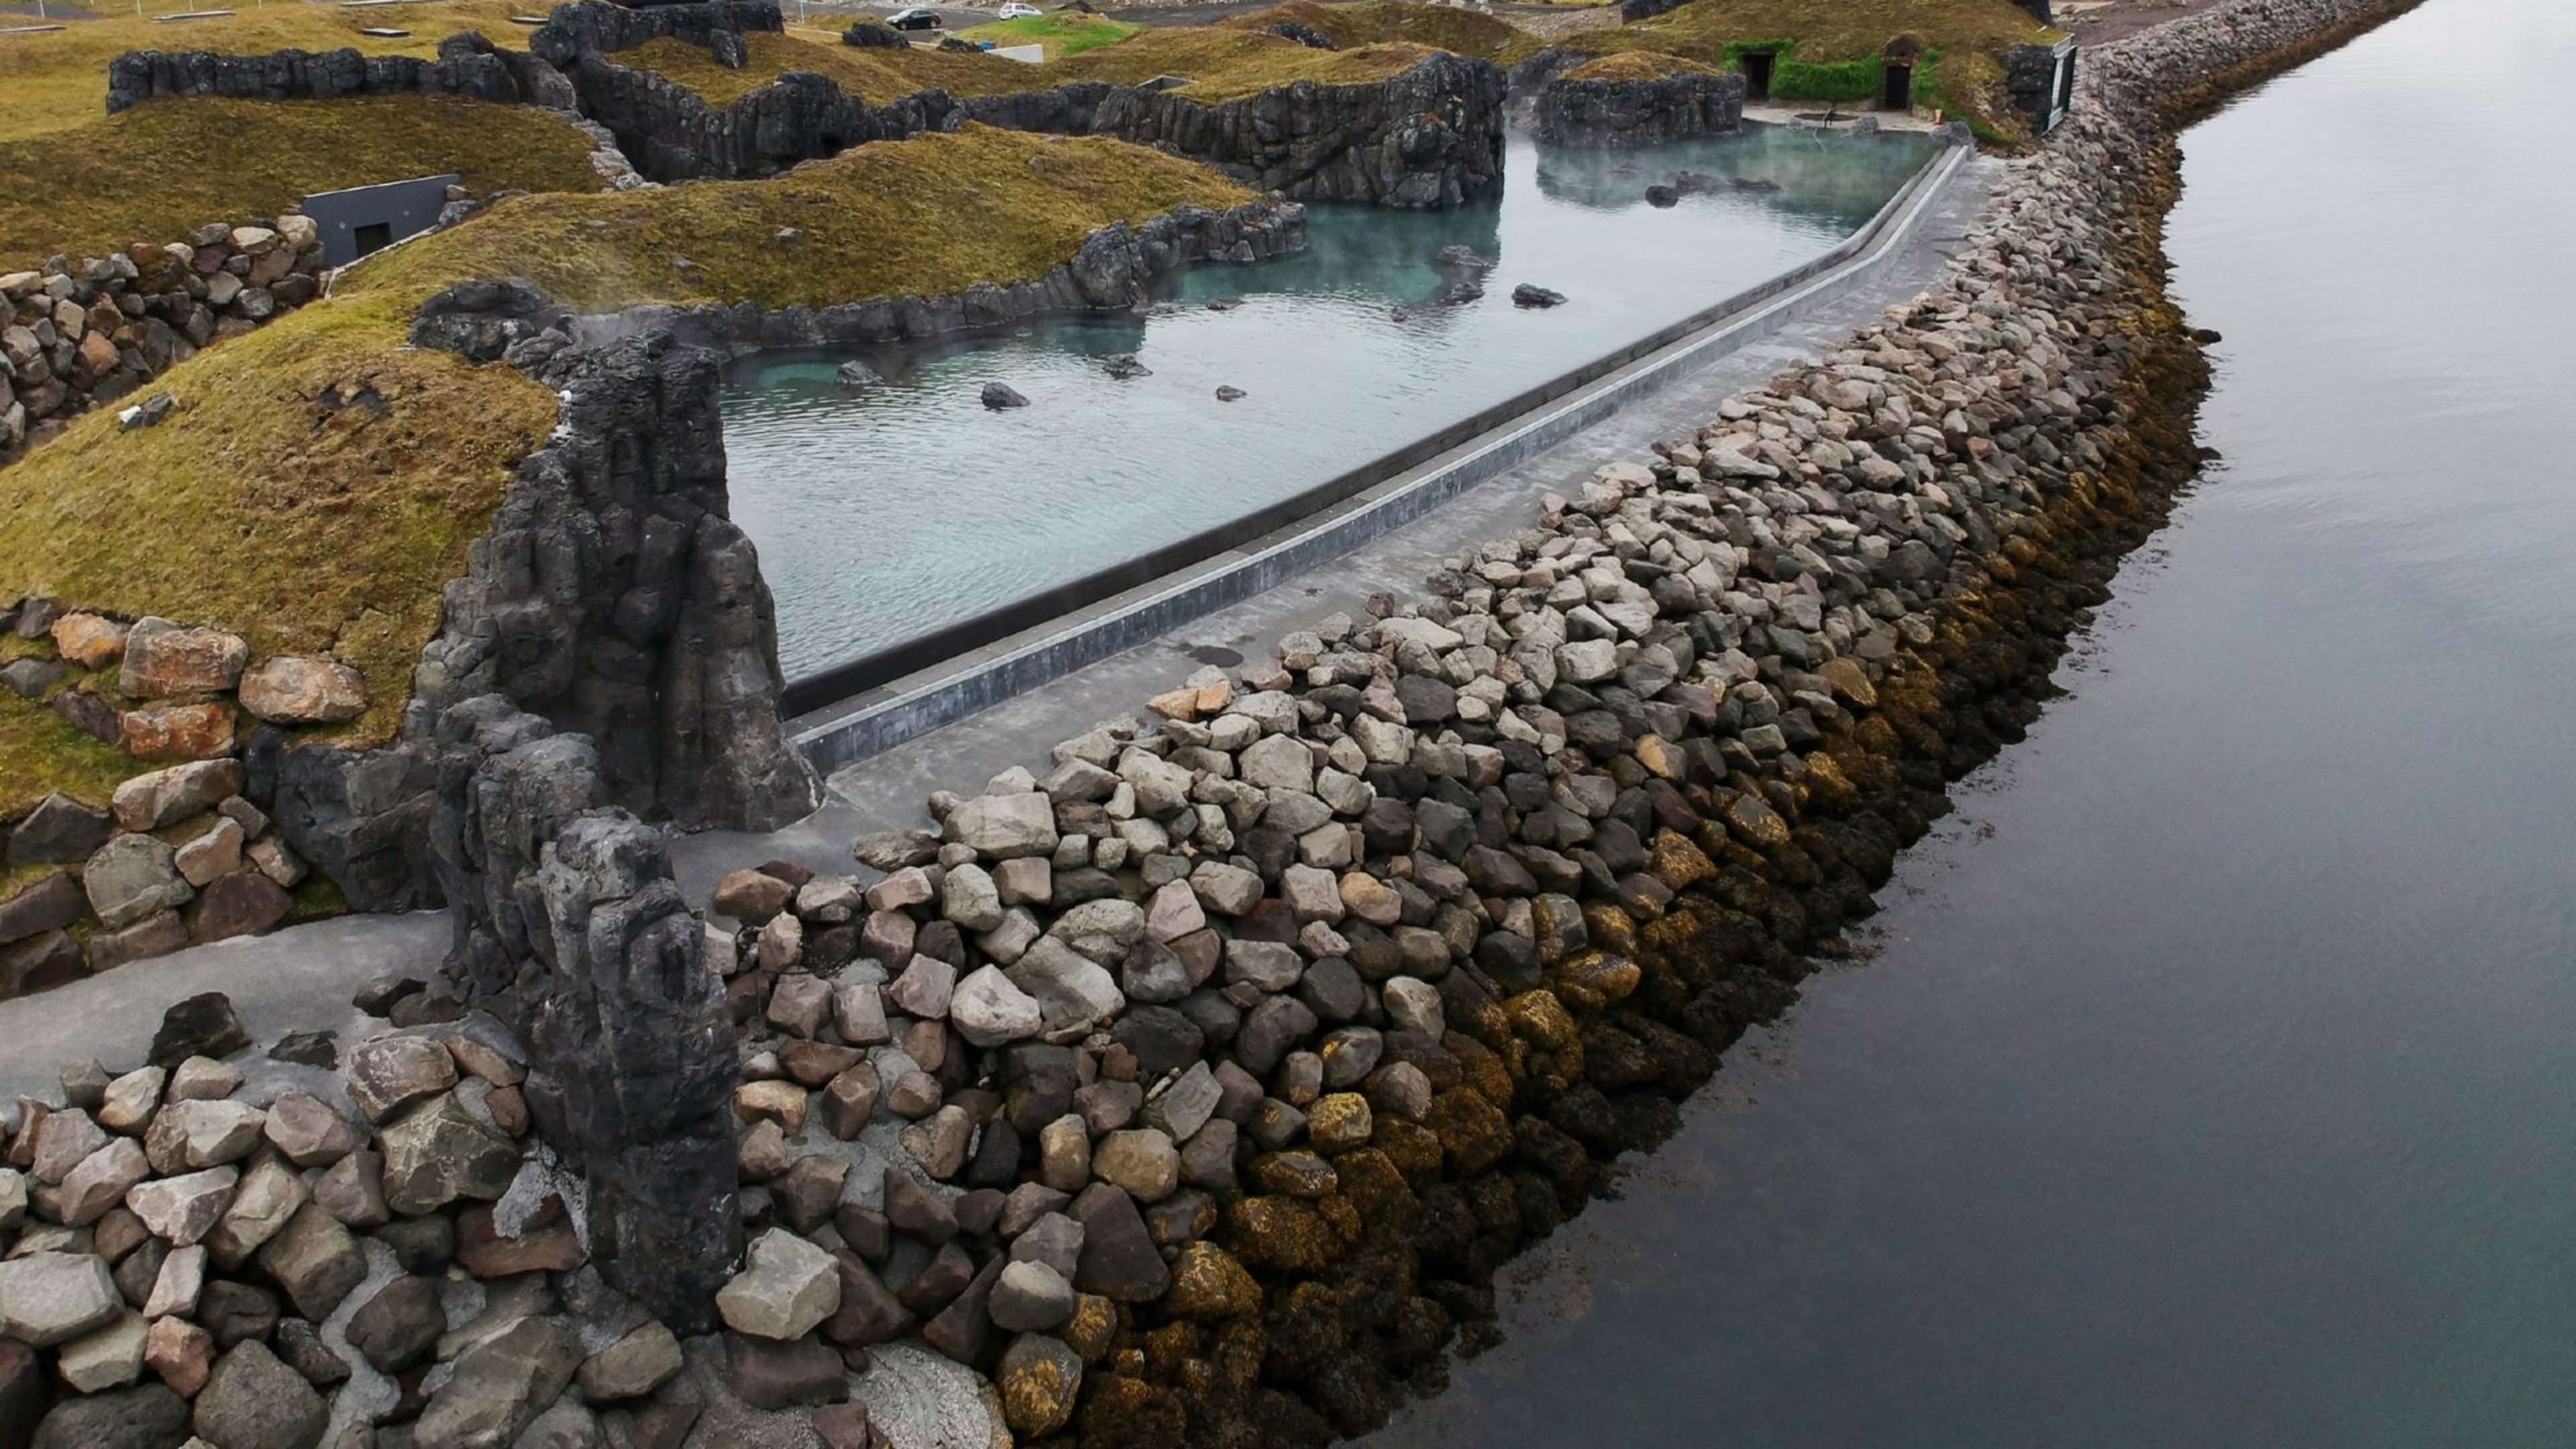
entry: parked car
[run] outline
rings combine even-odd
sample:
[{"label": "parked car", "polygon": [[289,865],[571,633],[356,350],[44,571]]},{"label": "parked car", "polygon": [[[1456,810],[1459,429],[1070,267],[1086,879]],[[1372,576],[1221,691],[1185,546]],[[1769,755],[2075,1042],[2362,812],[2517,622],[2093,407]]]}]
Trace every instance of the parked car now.
[{"label": "parked car", "polygon": [[915,7],[901,10],[886,18],[885,23],[896,30],[933,30],[941,28],[942,22],[937,13],[932,9]]},{"label": "parked car", "polygon": [[1004,20],[1039,17],[1042,13],[1036,6],[1015,0],[1011,0],[999,8],[997,15],[999,19]]}]

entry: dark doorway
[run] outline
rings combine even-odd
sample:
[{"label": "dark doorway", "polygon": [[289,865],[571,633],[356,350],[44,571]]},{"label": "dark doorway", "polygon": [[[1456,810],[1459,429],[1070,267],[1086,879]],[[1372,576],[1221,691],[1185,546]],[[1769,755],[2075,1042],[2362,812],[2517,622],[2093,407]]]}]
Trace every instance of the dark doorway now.
[{"label": "dark doorway", "polygon": [[2070,107],[2075,80],[2075,55],[2071,50],[2059,58],[2053,108],[2061,112]]},{"label": "dark doorway", "polygon": [[362,256],[390,245],[393,239],[391,222],[361,224],[354,229],[353,244],[357,255]]},{"label": "dark doorway", "polygon": [[1881,102],[1883,109],[1897,111],[1910,109],[1913,66],[1909,64],[1886,63],[1883,68],[1883,82]]},{"label": "dark doorway", "polygon": [[1774,66],[1776,57],[1771,51],[1741,53],[1739,58],[1746,85],[1746,98],[1750,103],[1770,100]]}]

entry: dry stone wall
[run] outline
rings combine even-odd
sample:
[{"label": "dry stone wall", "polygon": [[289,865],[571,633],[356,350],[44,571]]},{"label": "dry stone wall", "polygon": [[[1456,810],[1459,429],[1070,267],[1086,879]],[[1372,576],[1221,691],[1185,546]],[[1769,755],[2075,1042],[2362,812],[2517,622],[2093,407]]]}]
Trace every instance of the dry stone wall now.
[{"label": "dry stone wall", "polygon": [[50,794],[14,820],[0,820],[0,865],[16,882],[0,905],[0,1001],[186,946],[264,931],[287,919],[309,866],[252,794],[242,754],[253,731],[279,732],[355,719],[367,707],[366,682],[357,671],[332,660],[253,655],[240,636],[149,617],[131,622],[28,598],[0,612],[16,638],[41,644],[0,669],[0,686],[46,705],[68,725],[134,755],[139,770],[103,802]]},{"label": "dry stone wall", "polygon": [[102,258],[52,258],[36,269],[0,273],[0,466],[54,434],[79,412],[131,396],[161,373],[206,346],[250,330],[318,295],[321,252],[316,224],[301,215],[205,225],[184,239],[160,245],[140,243]]}]

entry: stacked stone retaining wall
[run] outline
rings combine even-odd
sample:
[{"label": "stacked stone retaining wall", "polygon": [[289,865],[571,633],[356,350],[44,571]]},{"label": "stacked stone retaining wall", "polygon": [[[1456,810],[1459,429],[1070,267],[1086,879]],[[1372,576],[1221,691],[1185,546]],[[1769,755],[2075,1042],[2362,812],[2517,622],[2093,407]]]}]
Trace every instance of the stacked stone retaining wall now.
[{"label": "stacked stone retaining wall", "polygon": [[131,396],[171,366],[222,339],[248,331],[318,295],[322,256],[318,230],[307,217],[291,215],[201,227],[185,239],[161,245],[140,243],[102,258],[52,258],[36,269],[0,274],[0,466],[57,432],[82,411]]}]

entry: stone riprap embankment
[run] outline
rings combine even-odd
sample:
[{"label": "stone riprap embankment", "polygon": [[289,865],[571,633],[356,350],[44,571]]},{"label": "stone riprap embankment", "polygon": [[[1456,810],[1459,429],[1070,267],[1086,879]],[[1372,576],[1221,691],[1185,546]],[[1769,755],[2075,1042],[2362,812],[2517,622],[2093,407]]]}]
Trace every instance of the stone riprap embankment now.
[{"label": "stone riprap embankment", "polygon": [[90,407],[123,399],[203,347],[249,330],[317,296],[322,257],[318,228],[308,217],[292,215],[201,227],[185,239],[158,245],[140,243],[102,258],[53,258],[37,269],[0,274],[0,464],[5,464]]},{"label": "stone riprap embankment", "polygon": [[[63,1111],[26,1110],[0,1179],[0,1400],[64,1445],[147,1415],[159,1442],[321,1443],[330,1417],[408,1425],[414,1444],[506,1443],[540,1419],[567,1438],[987,1443],[997,1415],[1027,1443],[1312,1445],[1364,1430],[1490,1324],[1494,1268],[1584,1204],[1614,1154],[1658,1141],[1728,1040],[1779,1006],[1964,771],[2034,716],[2065,638],[2195,464],[2189,417],[2207,370],[2162,291],[2156,223],[2176,192],[2168,122],[2220,86],[2406,0],[2241,0],[2097,56],[2068,127],[2003,177],[1946,283],[1638,461],[1601,468],[1521,534],[1462,555],[1417,602],[1389,600],[1282,640],[1279,659],[1203,676],[966,794],[932,798],[936,830],[869,835],[846,878],[762,863],[724,880],[709,924],[680,907],[654,832],[609,805],[591,746],[492,700],[455,708],[435,839],[458,879],[459,978],[373,999],[413,1033],[300,1085],[331,1117],[187,1059],[240,1045],[206,1006],[171,1027],[166,1077],[76,1073]],[[468,1014],[471,997],[514,1008],[516,1028]],[[453,1264],[459,1332],[432,1280]]]},{"label": "stone riprap embankment", "polygon": [[1546,83],[1535,101],[1535,125],[1539,138],[1546,144],[1606,148],[1654,145],[1733,132],[1741,127],[1746,84],[1741,73],[1708,74],[1685,72],[1653,79],[1600,79],[1560,76]]},{"label": "stone riprap embankment", "polygon": [[274,830],[242,757],[256,737],[269,747],[303,727],[344,723],[365,712],[368,686],[359,671],[332,660],[276,655],[256,658],[238,635],[152,617],[130,622],[30,598],[0,610],[0,625],[37,646],[0,668],[0,686],[48,708],[66,724],[135,756],[137,772],[95,804],[55,792],[0,823],[0,864],[12,881],[0,904],[0,1001],[193,944],[264,932],[286,918],[308,869],[297,849]]}]

